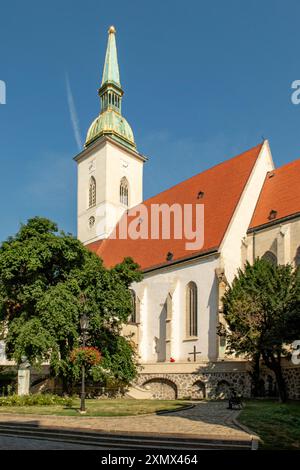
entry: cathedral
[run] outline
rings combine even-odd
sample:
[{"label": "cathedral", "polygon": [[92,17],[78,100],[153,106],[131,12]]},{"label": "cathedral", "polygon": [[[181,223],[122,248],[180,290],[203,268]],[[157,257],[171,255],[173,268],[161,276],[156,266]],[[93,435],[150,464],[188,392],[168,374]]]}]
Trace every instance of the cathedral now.
[{"label": "cathedral", "polygon": [[[132,286],[134,312],[128,324],[124,326],[124,334],[131,334],[136,344],[141,368],[136,387],[141,392],[159,398],[195,398],[224,396],[232,385],[245,396],[251,395],[249,364],[246,360],[226,355],[226,344],[217,334],[218,324],[223,322],[221,300],[227,285],[231,283],[238,269],[243,267],[246,260],[251,262],[257,257],[265,257],[273,263],[287,263],[300,264],[300,158],[277,169],[274,165],[269,142],[265,140],[252,148],[182,182],[147,200],[143,200],[143,168],[147,158],[139,153],[131,127],[123,115],[122,105],[123,91],[120,80],[116,43],[116,30],[112,25],[108,32],[108,41],[101,85],[99,91],[101,110],[88,130],[84,149],[75,158],[78,169],[78,237],[91,250],[101,257],[108,268],[131,256],[143,270],[143,281]],[[290,398],[300,398],[300,379],[299,368],[286,361],[284,370]],[[187,206],[191,217],[189,224],[197,228],[193,232],[197,243],[193,243],[185,230],[177,231],[177,227]],[[274,393],[273,378],[266,370],[265,387],[270,396]],[[162,226],[166,218],[170,221],[177,221],[166,234]],[[158,215],[155,225],[149,214],[153,215],[153,207]],[[135,222],[135,231],[130,232],[128,222]],[[200,214],[200,224],[196,223],[196,214]]]}]

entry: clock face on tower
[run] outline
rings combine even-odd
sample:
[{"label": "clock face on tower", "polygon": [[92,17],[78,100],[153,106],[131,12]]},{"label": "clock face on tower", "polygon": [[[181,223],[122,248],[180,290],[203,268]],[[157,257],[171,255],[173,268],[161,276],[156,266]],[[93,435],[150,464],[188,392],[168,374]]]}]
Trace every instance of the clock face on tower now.
[{"label": "clock face on tower", "polygon": [[121,162],[121,167],[124,168],[128,168],[129,166],[129,162],[125,160],[122,159]]},{"label": "clock face on tower", "polygon": [[96,166],[95,160],[92,160],[89,164],[89,173],[93,172],[95,170]]},{"label": "clock face on tower", "polygon": [[95,222],[95,217],[93,216],[92,215],[89,219],[89,228],[92,228],[94,226]]}]

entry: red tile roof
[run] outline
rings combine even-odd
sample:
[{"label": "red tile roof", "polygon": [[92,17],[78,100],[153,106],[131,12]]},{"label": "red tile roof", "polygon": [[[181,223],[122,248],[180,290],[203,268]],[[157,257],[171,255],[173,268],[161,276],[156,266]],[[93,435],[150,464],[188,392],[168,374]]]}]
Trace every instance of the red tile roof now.
[{"label": "red tile roof", "polygon": [[298,159],[268,173],[265,180],[260,196],[249,227],[251,229],[273,222],[277,220],[300,213],[300,159]]},{"label": "red tile roof", "polygon": [[[166,259],[168,251],[173,254],[172,262],[217,250],[223,238],[261,149],[261,144],[229,160],[223,162],[149,199],[142,203],[149,209],[152,204],[166,204],[171,205],[175,203],[182,205],[202,203],[204,207],[204,244],[202,248],[194,251],[186,249],[186,239],[152,239],[117,239],[109,238],[104,240],[98,247],[96,242],[87,246],[102,258],[106,266],[110,267],[120,262],[126,257],[132,257],[140,266],[144,270],[169,264]],[[202,199],[196,198],[201,190],[204,194]]]},{"label": "red tile roof", "polygon": [[87,245],[87,248],[91,251],[97,253],[97,252],[99,249],[104,240],[102,239],[91,243]]}]

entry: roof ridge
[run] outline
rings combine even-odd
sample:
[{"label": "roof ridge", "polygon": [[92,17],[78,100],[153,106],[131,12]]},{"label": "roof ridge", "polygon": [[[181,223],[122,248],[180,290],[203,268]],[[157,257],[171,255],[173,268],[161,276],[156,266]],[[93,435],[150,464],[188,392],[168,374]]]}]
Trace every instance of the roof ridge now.
[{"label": "roof ridge", "polygon": [[[297,183],[297,175],[299,175],[300,165],[300,158],[298,158],[281,166],[267,173],[249,225],[248,230],[254,230],[257,228],[267,226],[270,224],[280,223],[280,221],[295,214],[300,212],[300,195]],[[276,216],[274,219],[270,219],[270,215],[272,211],[276,211]]]}]

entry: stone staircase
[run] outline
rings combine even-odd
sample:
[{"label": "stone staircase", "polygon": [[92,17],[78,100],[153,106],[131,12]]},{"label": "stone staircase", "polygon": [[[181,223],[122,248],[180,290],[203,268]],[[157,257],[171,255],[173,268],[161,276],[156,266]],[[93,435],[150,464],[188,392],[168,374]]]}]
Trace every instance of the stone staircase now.
[{"label": "stone staircase", "polygon": [[99,449],[114,450],[112,449],[145,450],[150,449],[173,450],[250,450],[257,447],[253,440],[252,435],[247,439],[242,440],[238,439],[227,439],[219,437],[202,437],[182,435],[150,434],[139,434],[114,432],[95,432],[57,428],[48,428],[30,424],[5,422],[1,422],[0,427],[0,435],[43,440],[69,443],[81,445],[90,446]]}]

